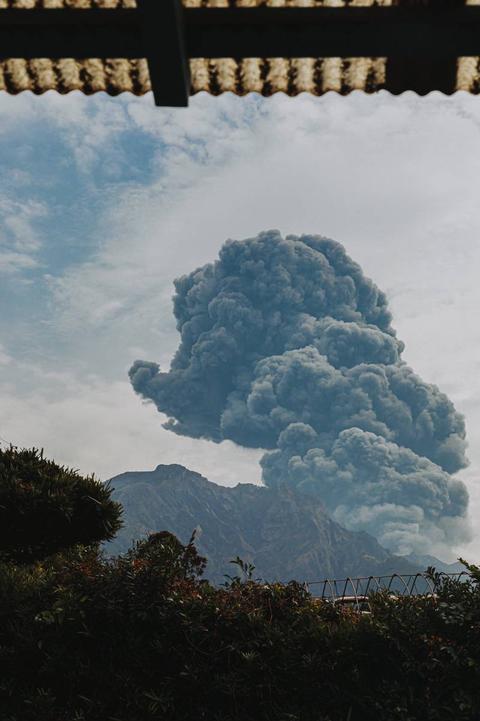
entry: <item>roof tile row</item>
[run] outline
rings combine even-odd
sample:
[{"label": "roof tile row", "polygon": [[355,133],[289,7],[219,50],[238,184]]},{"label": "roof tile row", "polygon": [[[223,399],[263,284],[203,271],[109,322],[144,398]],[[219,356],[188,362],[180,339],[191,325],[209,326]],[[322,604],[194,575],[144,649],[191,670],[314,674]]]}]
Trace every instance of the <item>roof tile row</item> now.
[{"label": "roof tile row", "polygon": [[[317,95],[330,91],[346,94],[357,89],[372,93],[385,87],[386,63],[385,58],[325,59],[248,58],[239,61],[228,58],[216,60],[194,59],[190,61],[193,93],[204,91],[215,95],[228,91],[241,95],[251,92],[257,92],[267,96],[277,92],[284,92],[290,95],[307,92]],[[98,59],[77,60],[68,58],[60,60],[38,59],[34,60],[10,59],[0,60],[0,89],[15,94],[28,89],[38,94],[52,89],[64,94],[77,89],[87,94],[103,91],[115,96],[125,90],[140,96],[151,89],[146,60]],[[136,6],[135,0],[0,0],[0,9],[16,8],[31,9],[39,7],[50,8],[131,8]],[[398,0],[233,0],[236,6],[247,7],[264,5],[269,6],[391,6],[397,4]],[[457,89],[480,93],[480,58],[459,58],[457,66]],[[185,7],[228,7],[232,0],[183,0]],[[480,0],[466,0],[466,5],[480,5]]]}]

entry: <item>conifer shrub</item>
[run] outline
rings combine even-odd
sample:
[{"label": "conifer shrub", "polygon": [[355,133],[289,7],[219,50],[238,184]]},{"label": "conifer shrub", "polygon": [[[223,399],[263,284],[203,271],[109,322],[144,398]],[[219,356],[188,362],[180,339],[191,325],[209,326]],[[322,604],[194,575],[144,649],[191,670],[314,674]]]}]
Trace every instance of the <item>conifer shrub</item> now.
[{"label": "conifer shrub", "polygon": [[112,539],[120,527],[121,506],[111,499],[109,486],[92,477],[83,477],[75,471],[64,467],[44,458],[43,453],[35,449],[18,449],[11,447],[6,450],[0,449],[0,557],[19,563],[30,563],[78,544],[89,545]]}]

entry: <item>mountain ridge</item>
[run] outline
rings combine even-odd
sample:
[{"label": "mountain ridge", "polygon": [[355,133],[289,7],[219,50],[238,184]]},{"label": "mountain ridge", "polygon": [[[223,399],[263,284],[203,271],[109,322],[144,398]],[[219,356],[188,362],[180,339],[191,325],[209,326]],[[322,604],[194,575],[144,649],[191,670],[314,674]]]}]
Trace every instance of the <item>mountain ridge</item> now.
[{"label": "mountain ridge", "polygon": [[169,530],[186,544],[195,528],[197,549],[209,560],[205,576],[216,583],[222,582],[228,573],[232,574],[230,561],[237,556],[255,565],[255,575],[270,581],[311,581],[349,576],[380,575],[395,573],[417,573],[419,566],[405,558],[395,556],[385,549],[369,533],[348,531],[332,520],[319,500],[292,489],[277,490],[252,484],[239,484],[234,487],[221,486],[179,464],[159,465],[152,471],[133,471],[120,474],[110,479],[113,498],[123,504],[125,526],[114,541],[106,545],[107,552],[113,554],[124,553],[132,542],[156,531]]}]

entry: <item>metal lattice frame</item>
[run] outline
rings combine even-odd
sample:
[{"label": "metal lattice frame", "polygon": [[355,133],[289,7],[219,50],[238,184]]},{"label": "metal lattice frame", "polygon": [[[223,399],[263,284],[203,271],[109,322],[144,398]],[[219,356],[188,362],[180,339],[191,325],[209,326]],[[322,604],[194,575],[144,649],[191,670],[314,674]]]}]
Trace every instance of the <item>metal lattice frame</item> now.
[{"label": "metal lattice frame", "polygon": [[424,596],[435,597],[440,584],[447,579],[466,582],[470,579],[470,574],[466,571],[455,573],[438,573],[433,577],[427,573],[405,574],[399,574],[395,573],[390,575],[361,577],[348,577],[344,579],[325,579],[321,581],[306,582],[305,586],[315,599],[325,600],[334,604],[347,605],[361,611],[369,610],[369,598],[373,593],[386,592],[395,598],[401,597]]}]

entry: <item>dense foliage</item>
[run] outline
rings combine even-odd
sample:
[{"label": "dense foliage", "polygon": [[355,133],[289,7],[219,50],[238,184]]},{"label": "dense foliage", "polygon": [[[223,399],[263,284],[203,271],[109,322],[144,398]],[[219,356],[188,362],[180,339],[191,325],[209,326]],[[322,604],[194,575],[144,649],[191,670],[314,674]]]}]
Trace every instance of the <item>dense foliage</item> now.
[{"label": "dense foliage", "polygon": [[216,721],[411,721],[470,720],[480,718],[480,571],[472,567],[472,584],[449,582],[441,586],[438,599],[414,598],[395,601],[381,595],[374,598],[372,615],[363,615],[314,601],[299,584],[266,584],[251,579],[252,568],[243,565],[244,578],[234,578],[219,589],[200,579],[205,564],[191,543],[184,547],[172,534],[160,533],[137,545],[123,557],[107,561],[94,549],[78,549],[30,566],[0,565],[0,705],[2,721]]},{"label": "dense foliage", "polygon": [[222,588],[201,579],[206,564],[191,541],[185,546],[170,532],[155,533],[117,559],[106,559],[100,552],[99,541],[110,538],[119,526],[120,508],[110,500],[110,488],[46,460],[36,451],[8,450],[0,454],[0,721],[263,721],[470,721],[480,719],[480,569],[470,566],[471,582],[438,582],[439,596],[394,600],[380,593],[372,601],[372,614],[364,615],[314,600],[300,583],[268,584],[253,579],[254,567],[236,558],[242,576],[229,578]]},{"label": "dense foliage", "polygon": [[111,539],[120,528],[120,505],[111,500],[109,487],[93,477],[83,477],[74,471],[60,466],[44,458],[42,453],[34,449],[18,450],[12,447],[6,450],[0,449],[0,558],[9,559],[18,563],[26,563],[42,559],[51,554],[79,544],[92,544]]}]

